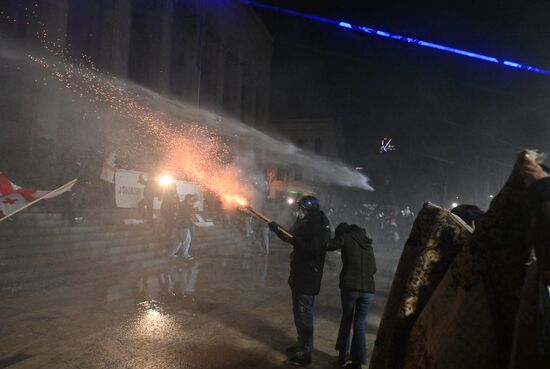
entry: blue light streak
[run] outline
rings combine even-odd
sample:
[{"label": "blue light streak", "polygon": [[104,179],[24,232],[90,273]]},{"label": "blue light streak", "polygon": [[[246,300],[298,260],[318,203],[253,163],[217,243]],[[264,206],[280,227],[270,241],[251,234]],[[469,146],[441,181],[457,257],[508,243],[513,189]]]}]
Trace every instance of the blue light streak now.
[{"label": "blue light streak", "polygon": [[362,31],[362,32],[381,37],[388,38],[413,44],[424,47],[435,49],[441,51],[476,59],[483,61],[501,65],[508,67],[541,74],[550,75],[550,70],[547,70],[519,63],[512,61],[499,59],[494,57],[468,51],[414,38],[391,33],[385,31],[363,26],[355,25],[345,21],[339,21],[328,18],[313,15],[289,9],[262,3],[252,0],[240,0],[241,2],[251,6],[270,10],[304,18],[319,22],[333,25],[352,30]]}]

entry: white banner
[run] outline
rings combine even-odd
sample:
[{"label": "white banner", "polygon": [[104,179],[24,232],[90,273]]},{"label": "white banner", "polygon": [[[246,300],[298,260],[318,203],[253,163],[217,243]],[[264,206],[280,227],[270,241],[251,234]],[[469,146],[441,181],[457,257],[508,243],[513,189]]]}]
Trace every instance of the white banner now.
[{"label": "white banner", "polygon": [[[117,207],[124,208],[138,208],[139,203],[143,198],[143,191],[144,187],[139,181],[140,175],[147,179],[149,174],[142,172],[118,169],[115,174],[115,198]],[[201,212],[204,208],[204,196],[199,186],[193,183],[177,180],[175,180],[178,195],[181,202],[187,194],[197,194],[198,200],[196,205]],[[159,184],[154,203],[154,209],[160,209],[161,201],[162,188]]]}]

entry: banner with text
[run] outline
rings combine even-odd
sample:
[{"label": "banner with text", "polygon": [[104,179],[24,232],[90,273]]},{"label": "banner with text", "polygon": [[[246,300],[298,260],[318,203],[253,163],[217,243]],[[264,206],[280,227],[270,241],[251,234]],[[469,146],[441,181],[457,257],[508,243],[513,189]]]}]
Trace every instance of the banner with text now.
[{"label": "banner with text", "polygon": [[[115,174],[115,198],[117,207],[124,208],[138,208],[140,202],[143,198],[143,193],[144,185],[140,183],[140,176],[147,178],[147,173],[135,171],[118,169]],[[176,189],[181,202],[187,194],[197,194],[198,200],[196,205],[201,212],[204,208],[204,198],[202,190],[194,183],[176,180]],[[163,188],[159,185],[155,194],[154,205],[154,209],[160,209]]]}]

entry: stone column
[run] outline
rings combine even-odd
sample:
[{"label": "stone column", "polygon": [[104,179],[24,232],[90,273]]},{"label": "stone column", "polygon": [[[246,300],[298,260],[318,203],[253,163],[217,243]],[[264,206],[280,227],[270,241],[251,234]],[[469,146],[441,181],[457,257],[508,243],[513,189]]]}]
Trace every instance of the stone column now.
[{"label": "stone column", "polygon": [[[40,185],[49,185],[54,184],[57,174],[55,168],[58,136],[57,136],[61,102],[64,92],[62,86],[54,81],[47,79],[43,81],[29,81],[23,86],[29,93],[30,98],[23,102],[21,107],[31,122],[30,152],[32,167],[28,169],[33,171]],[[68,6],[68,0],[41,0],[37,2],[36,17],[29,26],[28,40],[33,44],[39,44],[47,41],[58,53],[63,53],[66,41]],[[46,35],[41,39],[37,39],[36,34]],[[44,77],[49,71],[44,71]]]},{"label": "stone column", "polygon": [[216,83],[215,104],[217,112],[221,113],[223,110],[224,92],[225,72],[225,59],[227,51],[222,41],[218,49],[217,64]]},{"label": "stone column", "polygon": [[158,75],[158,81],[153,81],[152,85],[157,86],[159,92],[166,93],[169,91],[170,83],[170,77],[172,49],[173,30],[174,0],[165,0],[162,5],[162,9],[160,17],[160,35],[158,51]]},{"label": "stone column", "polygon": [[182,96],[188,102],[194,104],[198,104],[198,99],[200,79],[201,59],[200,61],[201,36],[201,21],[201,15],[197,7],[195,10],[194,15],[189,22],[184,25],[186,31],[187,39],[185,43],[185,50],[183,67]]},{"label": "stone column", "polygon": [[235,63],[235,78],[234,76],[235,84],[234,90],[235,92],[235,97],[233,101],[235,105],[234,106],[233,114],[236,119],[240,119],[241,115],[242,97],[244,81],[244,75],[243,71],[245,67],[243,62],[236,58]]},{"label": "stone column", "polygon": [[249,91],[248,93],[249,99],[246,105],[247,112],[245,113],[248,118],[244,121],[248,124],[252,126],[257,126],[257,107],[258,87],[257,89],[258,83],[257,79],[259,74],[253,73],[250,79],[249,84],[249,88],[248,86]]},{"label": "stone column", "polygon": [[61,47],[65,46],[67,26],[68,9],[69,7],[68,0],[38,0],[32,11],[33,16],[30,20],[28,37],[31,42],[41,42],[36,36],[43,31],[46,31],[46,40],[57,43]]},{"label": "stone column", "polygon": [[257,92],[258,96],[257,103],[257,111],[256,118],[258,127],[262,127],[267,125],[269,118],[270,92],[270,62],[269,59],[263,68],[259,72],[258,85]]},{"label": "stone column", "polygon": [[116,75],[122,78],[126,78],[128,74],[128,66],[130,42],[132,17],[132,0],[115,0],[114,5],[111,43],[110,48],[110,58],[109,63],[111,71]]}]

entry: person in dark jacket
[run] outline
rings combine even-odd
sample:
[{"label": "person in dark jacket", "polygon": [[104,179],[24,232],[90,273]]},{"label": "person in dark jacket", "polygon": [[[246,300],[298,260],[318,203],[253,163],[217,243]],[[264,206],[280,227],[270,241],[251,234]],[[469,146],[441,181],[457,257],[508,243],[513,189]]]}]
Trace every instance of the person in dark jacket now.
[{"label": "person in dark jacket", "polygon": [[179,200],[179,196],[177,192],[177,187],[175,182],[166,188],[165,188],[162,194],[162,201],[160,209],[160,218],[161,222],[159,222],[162,226],[162,230],[164,234],[165,239],[171,241],[175,226],[176,217],[178,212]]},{"label": "person in dark jacket", "polygon": [[[342,316],[335,349],[339,351],[338,363],[347,368],[360,369],[362,365],[366,365],[367,360],[365,332],[365,326],[367,314],[375,293],[375,286],[374,275],[376,271],[376,264],[371,240],[367,235],[365,229],[353,224],[340,223],[335,230],[335,238],[331,240],[327,249],[329,251],[341,250],[341,255],[343,266],[340,275],[340,284],[342,308]],[[353,324],[353,336],[350,349],[350,333]],[[351,363],[347,364],[347,355],[350,350]]]},{"label": "person in dark jacket", "polygon": [[139,202],[138,207],[142,212],[146,220],[152,222],[154,219],[154,200],[156,193],[157,181],[150,178],[146,180],[141,174],[138,179],[139,183],[144,186],[143,191],[143,199]]},{"label": "person in dark jacket", "polygon": [[298,208],[298,216],[295,223],[290,230],[291,238],[284,234],[277,223],[273,222],[269,224],[271,230],[283,241],[289,243],[294,247],[291,254],[289,283],[292,293],[292,300],[294,320],[298,336],[297,344],[287,349],[290,363],[300,366],[306,365],[312,362],[314,323],[314,311],[313,311],[315,296],[319,294],[325,259],[326,248],[330,237],[329,221],[320,208],[319,200],[312,196],[304,196],[297,202]]},{"label": "person in dark jacket", "polygon": [[459,217],[467,224],[475,230],[476,222],[485,214],[478,206],[466,204],[462,204],[453,208],[451,212]]},{"label": "person in dark jacket", "polygon": [[[516,166],[527,187],[529,206],[532,214],[529,239],[533,246],[536,259],[536,280],[534,298],[528,302],[533,305],[530,310],[531,314],[525,321],[531,322],[530,329],[520,329],[523,320],[518,320],[516,328],[519,334],[516,338],[517,344],[514,354],[516,363],[514,367],[544,369],[550,368],[550,174],[550,170],[547,166],[537,163],[535,159],[523,152],[518,159]],[[525,331],[530,333],[522,335]]]},{"label": "person in dark jacket", "polygon": [[178,212],[176,216],[176,225],[181,232],[176,244],[169,255],[171,257],[176,257],[180,249],[183,249],[183,257],[188,260],[192,260],[193,258],[189,252],[192,238],[191,229],[193,225],[193,218],[196,212],[194,205],[197,198],[195,194],[187,194],[178,209]]}]

